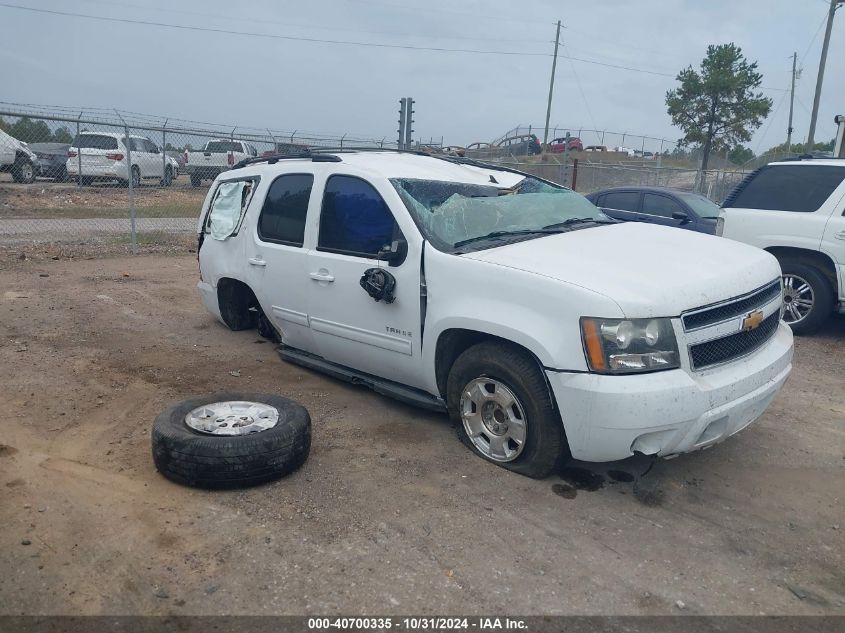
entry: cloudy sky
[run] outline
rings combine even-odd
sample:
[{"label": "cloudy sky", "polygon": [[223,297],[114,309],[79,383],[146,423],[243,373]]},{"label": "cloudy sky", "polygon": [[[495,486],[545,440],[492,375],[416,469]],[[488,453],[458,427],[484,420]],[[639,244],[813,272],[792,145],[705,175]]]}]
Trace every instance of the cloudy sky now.
[{"label": "cloudy sky", "polygon": [[[399,97],[416,98],[416,136],[460,144],[490,139],[519,124],[543,125],[556,20],[564,22],[551,123],[560,128],[618,131],[676,140],[680,134],[671,125],[663,102],[678,70],[690,64],[698,66],[708,44],[735,42],[749,58],[759,62],[766,94],[774,100],[774,111],[750,143],[757,152],[785,140],[792,52],[797,52],[803,73],[797,85],[794,126],[798,140],[807,134],[828,0],[608,0],[588,2],[549,0],[240,0],[6,0],[0,3],[0,101],[49,105],[110,107],[170,117],[276,129],[394,138]],[[834,135],[833,115],[845,112],[845,11],[841,9],[835,20],[816,140],[828,140]],[[13,6],[144,22],[158,25],[106,21],[25,10]],[[383,45],[367,46],[302,40],[329,40]],[[218,30],[214,32],[172,28],[162,24]],[[421,49],[468,49],[485,53]],[[620,142],[608,135],[607,145]]]}]

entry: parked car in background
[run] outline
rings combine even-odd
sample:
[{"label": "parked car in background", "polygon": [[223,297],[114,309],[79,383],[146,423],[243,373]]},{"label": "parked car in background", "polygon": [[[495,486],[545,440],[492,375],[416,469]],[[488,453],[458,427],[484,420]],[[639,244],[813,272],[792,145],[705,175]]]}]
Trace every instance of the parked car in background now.
[{"label": "parked car in background", "polygon": [[305,144],[301,144],[285,142],[278,142],[274,144],[274,149],[265,151],[261,153],[262,158],[274,155],[283,155],[287,156],[307,153],[311,151],[311,147]]},{"label": "parked car in background", "polygon": [[144,179],[154,179],[164,186],[170,186],[178,173],[178,163],[172,158],[162,154],[158,146],[147,137],[113,133],[83,132],[74,139],[67,152],[66,168],[69,178],[80,178],[85,185],[97,181],[117,181],[127,185],[131,179],[133,187],[139,187]]},{"label": "parked car in background", "polygon": [[167,156],[175,161],[180,172],[184,171],[185,161],[185,152],[178,150],[166,150]]},{"label": "parked car in background", "polygon": [[38,160],[38,176],[53,179],[57,182],[63,182],[68,179],[68,175],[66,167],[67,155],[70,145],[66,143],[33,143],[29,145],[29,149],[35,153]]},{"label": "parked car in background", "polygon": [[527,134],[508,137],[498,142],[494,147],[494,154],[500,156],[522,156],[540,154],[542,151],[542,146],[537,136],[533,134]]},{"label": "parked car in background", "polygon": [[635,150],[631,148],[627,148],[622,146],[616,146],[613,151],[626,154],[627,156],[632,157],[636,155]]},{"label": "parked car in background", "polygon": [[549,144],[548,148],[551,153],[562,153],[565,151],[583,151],[584,147],[582,141],[579,137],[569,137],[569,140],[565,137],[554,138]]},{"label": "parked car in background", "polygon": [[609,216],[617,220],[624,221],[644,222],[686,229],[703,233],[714,234],[720,210],[719,206],[700,194],[662,187],[617,187],[589,193],[586,197]]},{"label": "parked car in background", "polygon": [[30,183],[34,182],[38,172],[38,158],[34,152],[28,148],[27,144],[13,137],[4,131],[0,129],[0,172],[10,172],[15,182],[24,183]]},{"label": "parked car in background", "polygon": [[447,146],[442,148],[442,153],[452,156],[464,157],[466,152],[466,148],[459,146]]},{"label": "parked car in background", "polygon": [[185,151],[185,171],[190,177],[192,186],[199,186],[206,179],[214,179],[221,173],[230,169],[236,164],[245,159],[259,156],[256,148],[246,141],[234,139],[215,139],[207,142],[202,151]]},{"label": "parked car in background", "polygon": [[716,232],[724,237],[754,245],[766,250],[778,258],[783,272],[784,320],[799,334],[811,333],[822,325],[834,309],[845,312],[845,159],[807,159],[771,163],[751,173],[725,199]]},{"label": "parked car in background", "polygon": [[666,457],[710,447],[741,430],[762,414],[791,372],[792,333],[781,321],[780,269],[775,258],[759,249],[706,235],[645,224],[609,222],[594,205],[569,188],[499,166],[433,154],[358,151],[253,163],[220,175],[208,193],[198,220],[199,295],[210,313],[234,331],[259,327],[280,333],[283,359],[430,409],[450,413],[467,447],[491,462],[531,477],[547,477],[568,456],[587,461],[619,460],[637,453]]},{"label": "parked car in background", "polygon": [[606,146],[600,145],[590,145],[592,146],[587,146],[584,151],[589,152],[606,152],[608,151]]}]

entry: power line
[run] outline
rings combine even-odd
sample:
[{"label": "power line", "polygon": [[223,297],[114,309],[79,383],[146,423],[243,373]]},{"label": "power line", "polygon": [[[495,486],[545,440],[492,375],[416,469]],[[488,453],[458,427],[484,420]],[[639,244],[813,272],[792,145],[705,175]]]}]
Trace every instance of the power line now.
[{"label": "power line", "polygon": [[[574,65],[571,59],[569,60],[575,80],[583,101],[586,110],[594,127],[598,127],[593,116],[576,70]],[[564,52],[568,49],[565,44],[563,44]]]},{"label": "power line", "polygon": [[[227,29],[173,24],[147,20],[140,20],[83,14],[29,7],[6,3],[0,3],[0,7],[30,12],[114,23],[131,24],[189,31],[223,34],[312,43],[424,51],[513,56],[546,57],[553,56],[548,53],[440,47],[423,46],[315,38],[231,30]],[[560,55],[566,59],[599,66],[665,77],[675,77],[672,74],[628,66],[608,63],[567,55]]]},{"label": "power line", "polygon": [[355,46],[441,52],[454,52],[478,54],[518,56],[551,56],[547,53],[538,53],[515,51],[505,51],[461,48],[429,47],[409,45],[315,38],[230,30],[220,28],[179,25],[147,20],[140,20],[83,14],[29,7],[4,3],[0,3],[0,7],[38,13],[116,23],[131,24],[166,28],[189,31],[215,33],[291,41]]},{"label": "power line", "polygon": [[[175,14],[232,21],[265,24],[300,29],[347,32],[365,34],[385,35],[399,37],[423,37],[433,39],[482,41],[489,42],[535,43],[537,38],[500,38],[461,36],[451,37],[409,32],[398,32],[355,29],[307,24],[285,21],[261,19],[184,10],[169,8],[165,9],[168,14]],[[85,2],[106,5],[114,8],[118,7],[150,11],[154,11],[160,8],[158,7],[129,3],[117,3],[112,0],[81,0]]]}]

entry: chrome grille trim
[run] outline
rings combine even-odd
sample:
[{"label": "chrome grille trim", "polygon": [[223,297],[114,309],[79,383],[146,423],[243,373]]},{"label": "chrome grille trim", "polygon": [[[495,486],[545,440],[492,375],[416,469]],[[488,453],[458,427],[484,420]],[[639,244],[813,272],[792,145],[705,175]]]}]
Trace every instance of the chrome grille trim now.
[{"label": "chrome grille trim", "polygon": [[782,294],[781,280],[777,279],[759,288],[748,293],[728,300],[705,306],[681,314],[682,324],[686,333],[702,329],[725,322],[759,308],[769,303],[775,297]]}]

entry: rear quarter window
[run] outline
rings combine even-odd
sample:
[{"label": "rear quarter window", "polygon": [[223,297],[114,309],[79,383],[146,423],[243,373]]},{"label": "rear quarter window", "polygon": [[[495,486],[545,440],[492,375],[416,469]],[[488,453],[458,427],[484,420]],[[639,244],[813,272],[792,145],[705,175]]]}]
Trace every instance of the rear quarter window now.
[{"label": "rear quarter window", "polygon": [[768,166],[752,174],[728,197],[723,205],[726,208],[740,208],[802,212],[814,212],[820,208],[845,178],[845,166],[796,164]]}]

